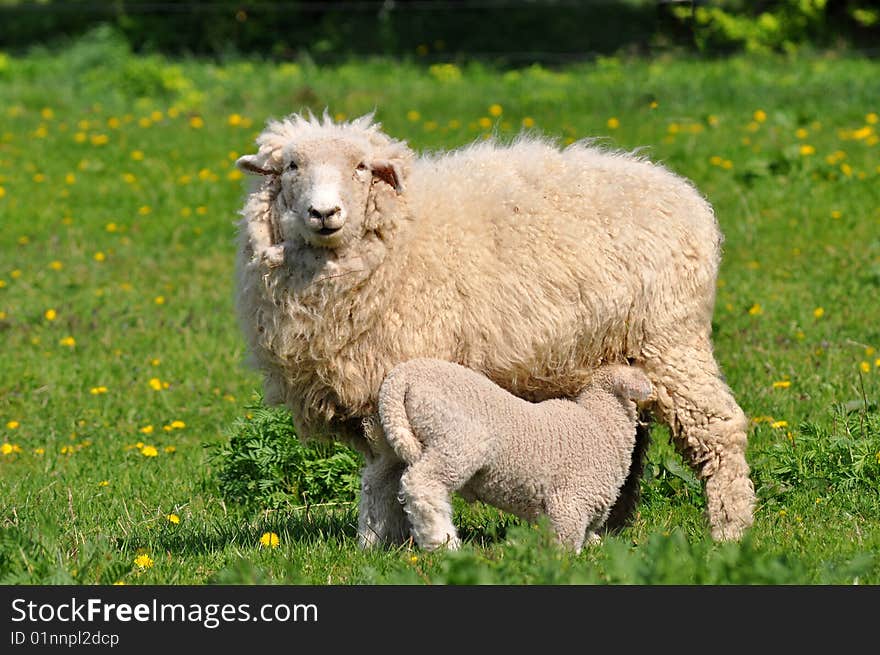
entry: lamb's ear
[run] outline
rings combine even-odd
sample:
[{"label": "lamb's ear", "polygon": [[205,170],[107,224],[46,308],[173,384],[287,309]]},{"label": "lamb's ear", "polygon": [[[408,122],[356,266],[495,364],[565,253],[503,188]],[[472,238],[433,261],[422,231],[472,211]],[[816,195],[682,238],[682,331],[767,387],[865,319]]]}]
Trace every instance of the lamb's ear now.
[{"label": "lamb's ear", "polygon": [[642,370],[638,368],[630,366],[621,366],[614,369],[613,376],[614,388],[616,393],[626,398],[637,401],[644,401],[649,399],[653,392],[653,386],[648,378]]},{"label": "lamb's ear", "polygon": [[403,167],[398,161],[381,159],[375,160],[371,163],[371,170],[373,175],[391,186],[399,193],[404,192],[403,173]]},{"label": "lamb's ear", "polygon": [[236,162],[236,167],[241,171],[257,175],[270,175],[278,173],[267,165],[268,162],[265,156],[258,154],[253,155],[246,155],[239,158]]}]

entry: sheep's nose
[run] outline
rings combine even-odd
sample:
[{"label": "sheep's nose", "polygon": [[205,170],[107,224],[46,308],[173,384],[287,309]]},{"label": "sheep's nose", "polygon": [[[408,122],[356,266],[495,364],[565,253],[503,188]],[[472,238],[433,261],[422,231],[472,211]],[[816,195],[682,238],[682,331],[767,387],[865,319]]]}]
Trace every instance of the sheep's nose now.
[{"label": "sheep's nose", "polygon": [[308,213],[310,218],[317,220],[325,221],[339,214],[341,209],[338,205],[330,208],[317,208],[313,206],[309,206]]}]

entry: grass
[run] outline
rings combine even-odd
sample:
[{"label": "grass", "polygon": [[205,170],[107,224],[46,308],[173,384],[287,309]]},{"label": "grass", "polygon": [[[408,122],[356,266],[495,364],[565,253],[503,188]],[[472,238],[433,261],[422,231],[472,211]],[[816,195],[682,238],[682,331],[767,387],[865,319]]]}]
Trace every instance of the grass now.
[{"label": "grass", "polygon": [[[876,84],[880,63],[866,59],[819,54],[799,59],[655,60],[604,59],[557,70],[536,67],[499,71],[477,65],[424,67],[378,60],[328,67],[241,59],[220,63],[133,56],[111,33],[99,32],[56,53],[38,49],[20,58],[0,58],[0,583],[240,583],[568,583],[819,584],[880,583],[880,351],[880,236],[880,178]],[[748,455],[759,496],[755,527],[739,544],[714,544],[707,536],[700,485],[674,452],[663,429],[656,427],[638,516],[632,527],[575,557],[551,546],[545,527],[525,525],[488,507],[456,505],[467,545],[461,553],[423,553],[406,548],[361,552],[355,542],[356,505],[350,495],[309,498],[309,506],[278,494],[271,474],[258,470],[277,502],[248,504],[225,492],[221,474],[261,382],[247,367],[231,301],[235,222],[245,186],[231,162],[250,150],[265,118],[323,107],[350,118],[374,109],[387,130],[419,149],[454,148],[493,133],[508,139],[525,127],[567,141],[596,135],[611,147],[646,147],[646,154],[693,180],[714,205],[726,239],[714,324],[716,351],[730,385],[753,422]]]}]

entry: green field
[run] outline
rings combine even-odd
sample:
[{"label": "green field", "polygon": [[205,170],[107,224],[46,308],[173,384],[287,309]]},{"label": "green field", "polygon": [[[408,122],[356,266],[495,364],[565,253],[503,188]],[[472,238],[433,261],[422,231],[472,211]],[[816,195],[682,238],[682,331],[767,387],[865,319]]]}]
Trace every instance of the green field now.
[{"label": "green field", "polygon": [[[107,34],[80,41],[61,51],[0,58],[0,583],[81,584],[324,583],[880,583],[880,229],[880,62],[845,56],[646,61],[610,58],[559,69],[406,64],[379,60],[328,67],[241,59],[218,63],[136,56]],[[701,487],[669,444],[665,429],[656,428],[635,524],[576,557],[555,548],[542,526],[527,526],[489,508],[458,506],[467,546],[459,553],[424,553],[408,548],[361,552],[355,539],[356,507],[350,497],[324,498],[308,508],[289,502],[263,510],[242,506],[222,490],[206,444],[223,445],[251,412],[260,377],[247,367],[232,303],[235,222],[247,184],[232,163],[248,151],[266,119],[306,108],[351,118],[373,110],[388,132],[420,150],[457,147],[494,134],[505,140],[527,128],[568,142],[586,137],[643,153],[692,179],[713,204],[726,237],[714,325],[717,356],[741,405],[752,420],[748,455],[758,495],[755,526],[739,544],[714,544],[707,535]]]}]

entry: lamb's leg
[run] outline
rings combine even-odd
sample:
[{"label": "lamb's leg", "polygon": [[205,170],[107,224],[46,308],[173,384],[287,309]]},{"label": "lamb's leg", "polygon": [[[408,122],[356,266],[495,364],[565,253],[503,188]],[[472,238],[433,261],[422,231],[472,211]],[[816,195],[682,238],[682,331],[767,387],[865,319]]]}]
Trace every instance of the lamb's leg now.
[{"label": "lamb's leg", "polygon": [[608,513],[608,508],[603,511],[600,507],[586,506],[582,503],[583,493],[572,492],[563,486],[556,490],[547,500],[547,514],[558,540],[560,544],[579,553],[588,537],[595,534],[595,530],[605,523]]},{"label": "lamb's leg", "polygon": [[358,539],[361,547],[367,548],[384,543],[399,544],[405,542],[409,537],[409,526],[406,516],[398,499],[401,477],[404,466],[400,461],[388,456],[367,456],[367,463],[362,471],[358,523]]},{"label": "lamb's leg", "polygon": [[700,478],[704,480],[707,500],[707,512],[713,538],[717,540],[738,540],[752,523],[755,496],[745,455],[748,423],[746,417],[723,380],[709,341],[702,340],[689,347],[676,347],[653,354],[648,352],[643,365],[655,387],[656,398],[655,409],[664,422],[670,426],[676,446]]}]

